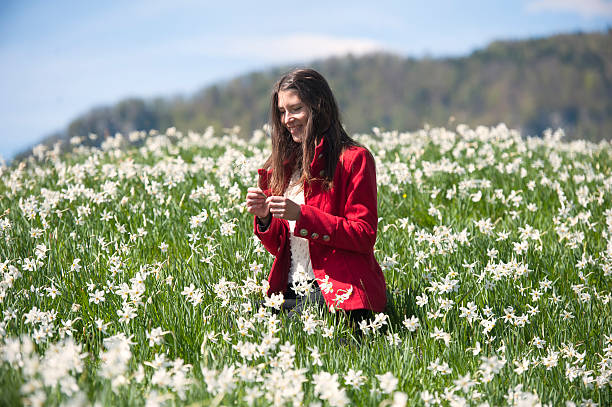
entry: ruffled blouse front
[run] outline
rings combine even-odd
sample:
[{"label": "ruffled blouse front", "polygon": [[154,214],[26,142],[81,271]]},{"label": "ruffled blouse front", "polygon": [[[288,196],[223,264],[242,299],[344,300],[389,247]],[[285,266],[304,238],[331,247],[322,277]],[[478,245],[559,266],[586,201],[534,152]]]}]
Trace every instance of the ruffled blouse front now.
[{"label": "ruffled blouse front", "polygon": [[[295,281],[313,280],[315,278],[312,267],[310,257],[308,240],[304,238],[294,235],[296,221],[289,220],[290,238],[291,262],[291,267],[289,271],[288,282],[290,286]],[[300,178],[297,172],[293,174],[290,185],[285,192],[284,196],[299,205],[305,204],[304,190],[299,183],[294,183]]]}]

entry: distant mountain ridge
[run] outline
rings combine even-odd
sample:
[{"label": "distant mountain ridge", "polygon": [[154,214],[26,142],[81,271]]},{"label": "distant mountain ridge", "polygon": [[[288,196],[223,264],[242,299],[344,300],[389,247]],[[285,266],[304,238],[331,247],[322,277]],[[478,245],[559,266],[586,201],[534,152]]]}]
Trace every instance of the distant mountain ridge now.
[{"label": "distant mountain ridge", "polygon": [[[426,124],[433,126],[452,126],[457,123],[472,125],[493,125],[503,122],[527,135],[539,134],[548,127],[563,127],[570,139],[580,138],[595,141],[612,138],[612,30],[605,32],[565,34],[519,41],[498,41],[465,57],[428,59],[417,59],[382,53],[359,56],[336,57],[317,61],[307,65],[318,70],[327,78],[337,97],[345,125],[350,133],[370,132],[373,126],[389,129],[415,130]],[[105,136],[136,130],[164,129],[173,126],[180,130],[202,131],[211,124],[217,128],[241,126],[243,135],[248,136],[267,121],[270,89],[280,75],[294,67],[284,66],[265,71],[249,73],[227,82],[206,87],[189,97],[148,99],[127,99],[113,106],[96,108],[72,121],[66,130],[45,139],[44,143],[95,133],[101,137],[87,142],[98,145]]]}]

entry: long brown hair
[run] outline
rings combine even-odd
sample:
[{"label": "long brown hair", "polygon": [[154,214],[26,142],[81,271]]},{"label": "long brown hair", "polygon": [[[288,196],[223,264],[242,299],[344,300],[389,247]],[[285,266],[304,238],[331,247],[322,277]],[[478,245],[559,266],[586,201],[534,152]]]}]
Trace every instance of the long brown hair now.
[{"label": "long brown hair", "polygon": [[[271,95],[270,118],[272,145],[272,153],[264,165],[264,168],[273,170],[269,186],[275,195],[282,195],[291,177],[291,172],[297,169],[301,174],[299,182],[301,186],[305,180],[308,184],[316,179],[321,179],[325,188],[331,188],[335,170],[341,153],[345,148],[358,144],[346,133],[341,124],[339,110],[332,91],[324,77],[313,69],[296,69],[282,76],[274,87]],[[278,92],[293,89],[310,112],[304,131],[306,136],[300,144],[294,141],[289,131],[282,124],[280,112],[278,106]],[[314,157],[315,147],[319,142],[325,136],[324,153],[325,166],[322,174],[318,177],[310,173],[310,165]],[[288,161],[294,164],[287,167],[284,164]]]}]

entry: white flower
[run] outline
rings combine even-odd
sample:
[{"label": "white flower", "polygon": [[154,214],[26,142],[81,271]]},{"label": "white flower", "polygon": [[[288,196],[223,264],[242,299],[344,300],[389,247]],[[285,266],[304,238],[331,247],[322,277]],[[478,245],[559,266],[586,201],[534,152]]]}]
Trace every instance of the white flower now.
[{"label": "white flower", "polygon": [[531,343],[540,349],[543,349],[546,344],[546,341],[542,339],[541,339],[537,336],[536,336],[532,339]]},{"label": "white flower", "polygon": [[550,370],[558,364],[558,352],[555,352],[549,349],[547,356],[542,358],[541,363],[545,366],[547,370]]},{"label": "white flower", "polygon": [[529,247],[528,242],[527,240],[523,240],[520,242],[513,242],[513,245],[514,251],[517,255],[521,255],[524,253],[523,252],[527,251],[528,247]]},{"label": "white flower", "polygon": [[51,287],[46,287],[47,295],[53,299],[55,299],[57,295],[59,295],[60,294],[58,289],[52,284]]},{"label": "white flower", "polygon": [[263,396],[263,392],[257,387],[249,387],[245,388],[245,394],[243,398],[243,399],[250,407],[254,404],[256,400],[262,396]]},{"label": "white flower", "polygon": [[505,359],[501,359],[496,356],[487,357],[482,355],[481,360],[482,362],[480,366],[480,370],[486,373],[497,374],[501,369],[505,365],[506,361]]},{"label": "white flower", "polygon": [[390,407],[405,407],[408,401],[408,397],[405,393],[397,391],[393,393],[393,400],[391,404],[390,403]]},{"label": "white flower", "polygon": [[322,371],[324,372],[317,373],[313,375],[313,382],[315,386],[314,391],[315,395],[318,395],[322,400],[326,400],[331,406],[336,406],[341,407],[347,405],[349,401],[344,389],[339,386],[337,374],[332,374]]},{"label": "white flower", "polygon": [[434,327],[434,332],[430,333],[430,337],[434,338],[436,340],[442,340],[444,341],[446,346],[450,345],[451,337],[450,333],[447,333],[437,327]]},{"label": "white flower", "polygon": [[451,373],[452,373],[452,371],[449,366],[447,362],[439,363],[439,358],[438,358],[434,361],[430,362],[429,366],[426,368],[431,371],[435,374],[439,373],[443,375],[447,375]]},{"label": "white flower", "polygon": [[484,334],[488,334],[493,328],[495,326],[496,320],[495,318],[491,319],[484,319],[480,321],[480,325],[484,327],[483,332]]},{"label": "white flower", "polygon": [[398,383],[398,379],[390,372],[388,372],[382,375],[375,375],[379,382],[381,389],[384,393],[391,394],[396,388]]},{"label": "white flower", "polygon": [[388,323],[388,315],[385,314],[381,312],[374,315],[374,319],[370,322],[370,328],[371,328],[373,332],[381,328]]},{"label": "white flower", "polygon": [[274,308],[278,310],[280,310],[281,305],[284,303],[284,297],[283,293],[276,293],[278,294],[273,294],[269,297],[266,297],[264,304],[265,306]]},{"label": "white flower", "polygon": [[362,385],[368,380],[361,370],[357,370],[349,369],[344,378],[344,381],[347,386],[351,386],[355,388],[359,388]]},{"label": "white flower", "polygon": [[336,328],[332,325],[328,326],[323,326],[322,329],[322,337],[328,338],[332,338],[335,329]]},{"label": "white flower", "polygon": [[134,309],[128,304],[124,304],[123,309],[119,310],[117,310],[117,314],[120,318],[119,319],[120,322],[125,323],[129,323],[136,315],[136,313]]},{"label": "white flower", "polygon": [[234,234],[235,232],[235,228],[237,224],[234,218],[228,222],[222,221],[221,223],[220,230],[221,236],[229,236]]},{"label": "white flower", "polygon": [[79,258],[75,258],[70,268],[71,272],[78,272],[80,271],[82,267],[79,263],[80,263],[80,259]]},{"label": "white flower", "polygon": [[462,390],[465,394],[468,392],[470,388],[476,384],[476,382],[471,379],[470,374],[471,373],[467,373],[466,375],[455,380],[453,382],[457,387],[457,388]]},{"label": "white flower", "polygon": [[415,316],[411,316],[409,320],[406,316],[402,323],[410,332],[414,332],[415,331],[419,328],[420,324],[419,319]]},{"label": "white flower", "polygon": [[320,288],[323,293],[328,294],[332,293],[333,292],[333,288],[332,284],[329,280],[329,276],[325,275],[324,280],[318,279]]},{"label": "white flower", "polygon": [[202,367],[202,374],[208,389],[208,392],[215,395],[217,394],[230,392],[235,386],[235,376],[234,378],[235,367],[231,365],[223,368],[223,370],[219,372],[215,370],[210,370],[205,367]]},{"label": "white flower", "polygon": [[92,302],[96,304],[98,304],[105,301],[104,292],[103,290],[96,290],[95,293],[90,292],[89,295],[89,300],[90,304]]},{"label": "white flower", "polygon": [[428,302],[428,298],[426,294],[421,295],[423,296],[417,296],[416,299],[416,304],[421,307],[427,304]]},{"label": "white flower", "polygon": [[527,358],[523,358],[521,361],[517,360],[513,361],[516,367],[514,370],[514,372],[520,375],[521,374],[528,370],[531,363],[531,361]]},{"label": "white flower", "polygon": [[427,407],[428,406],[434,403],[436,399],[437,398],[428,391],[429,390],[425,390],[420,393],[420,395],[421,399],[424,403]]},{"label": "white flower", "polygon": [[401,342],[401,340],[398,334],[396,333],[394,333],[388,332],[386,338],[390,345],[392,346],[396,346],[400,344]]},{"label": "white flower", "polygon": [[322,359],[321,361],[321,356],[322,356],[317,347],[316,346],[314,347],[308,347],[309,352],[310,350],[310,355],[313,360],[312,364],[314,365],[312,366],[323,366]]},{"label": "white flower", "polygon": [[124,375],[127,371],[127,365],[132,356],[130,348],[131,343],[130,338],[126,338],[124,334],[120,334],[104,339],[104,345],[106,349],[100,356],[101,363],[100,372],[101,376],[110,380],[114,391],[118,387],[127,383],[126,379]]},{"label": "white flower", "polygon": [[46,255],[46,253],[48,250],[44,244],[40,244],[36,246],[35,253],[36,257],[40,260],[42,260]]},{"label": "white flower", "polygon": [[108,334],[107,333],[106,329],[110,323],[103,323],[105,322],[101,319],[97,319],[95,322],[96,328],[98,331],[104,334]]},{"label": "white flower", "polygon": [[477,308],[475,304],[473,302],[469,302],[466,307],[460,307],[461,312],[460,317],[465,318],[471,323],[478,318]]},{"label": "white flower", "polygon": [[193,295],[195,291],[195,287],[193,283],[188,286],[189,287],[184,287],[183,292],[182,290],[181,295],[183,295],[187,297],[187,299],[190,299]]},{"label": "white flower", "polygon": [[149,346],[154,346],[160,344],[163,339],[163,336],[168,333],[170,332],[168,331],[164,331],[159,327],[157,327],[147,333],[147,337],[149,341]]}]

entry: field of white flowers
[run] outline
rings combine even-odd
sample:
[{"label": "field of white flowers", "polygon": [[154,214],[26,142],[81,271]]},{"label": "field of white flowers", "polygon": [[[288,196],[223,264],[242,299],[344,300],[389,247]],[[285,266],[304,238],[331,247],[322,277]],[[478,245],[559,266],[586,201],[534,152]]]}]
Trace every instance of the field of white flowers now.
[{"label": "field of white flowers", "polygon": [[163,134],[138,132],[106,139],[100,150],[84,146],[87,140],[72,139],[74,151],[60,156],[59,149],[35,148],[33,158],[0,170],[0,405],[100,405],[407,406],[418,405],[607,406],[611,404],[612,352],[612,146],[608,143],[563,142],[563,131],[547,132],[541,137],[526,138],[502,125],[492,128],[425,129],[411,133],[374,131],[356,138],[373,152],[377,162],[379,227],[375,253],[384,270],[389,290],[389,308],[367,323],[364,337],[358,342],[340,316],[313,308],[295,320],[273,311],[274,302],[264,301],[267,273],[273,259],[252,235],[252,218],[244,209],[245,189],[256,184],[257,171],[269,153],[269,143],[261,130],[248,142],[234,135],[183,134],[171,128]]}]

